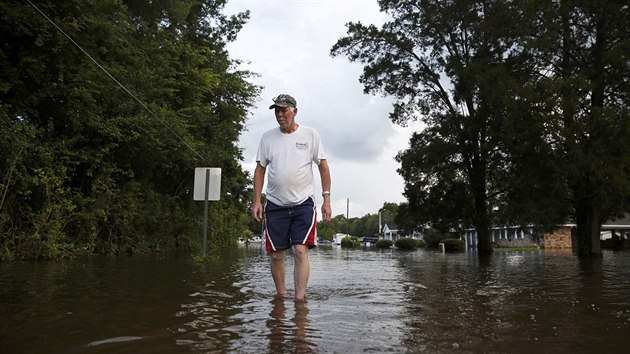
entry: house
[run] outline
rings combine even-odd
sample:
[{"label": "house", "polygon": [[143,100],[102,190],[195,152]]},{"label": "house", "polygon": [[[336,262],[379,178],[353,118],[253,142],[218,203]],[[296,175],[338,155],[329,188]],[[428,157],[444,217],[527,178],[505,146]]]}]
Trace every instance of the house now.
[{"label": "house", "polygon": [[398,230],[396,225],[392,225],[393,229],[390,229],[389,225],[388,224],[384,224],[382,231],[383,235],[383,238],[386,240],[396,241],[397,240],[401,237],[399,234],[399,230]]},{"label": "house", "polygon": [[[606,248],[625,247],[630,248],[630,214],[625,214],[623,217],[609,220],[601,225],[600,236],[601,247]],[[577,236],[575,232],[577,225],[573,223],[563,225],[553,232],[544,235],[544,247],[552,249],[565,248],[577,248]]]},{"label": "house", "polygon": [[334,233],[333,239],[332,241],[333,245],[339,245],[341,244],[341,240],[345,237],[349,235],[348,234],[342,233],[336,233],[335,235]]},{"label": "house", "polygon": [[[542,247],[542,237],[534,231],[533,226],[531,226],[524,228],[517,226],[505,226],[501,227],[493,227],[491,230],[491,242],[496,247]],[[477,237],[477,233],[475,229],[466,229],[464,235],[464,239],[466,243],[467,247],[473,248],[477,246],[478,241]]]},{"label": "house", "polygon": [[[548,249],[566,249],[577,248],[577,237],[575,233],[576,224],[572,223],[568,223],[560,226],[554,231],[542,234],[535,232],[533,226],[522,227],[512,226],[493,227],[491,230],[491,242],[497,247],[529,247],[536,246]],[[608,221],[601,226],[601,232],[600,239],[602,242],[602,247],[626,247],[630,248],[630,214],[626,214],[624,217]],[[476,247],[478,242],[476,230],[472,229],[466,229],[464,235],[467,247]]]},{"label": "house", "polygon": [[600,231],[601,246],[604,248],[630,248],[630,214],[625,214],[623,217],[610,221],[603,225]]}]

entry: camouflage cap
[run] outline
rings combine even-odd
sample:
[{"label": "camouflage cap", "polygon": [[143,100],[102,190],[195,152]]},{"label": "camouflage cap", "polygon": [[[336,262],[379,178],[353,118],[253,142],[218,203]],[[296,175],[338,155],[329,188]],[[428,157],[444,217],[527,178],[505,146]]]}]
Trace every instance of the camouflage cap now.
[{"label": "camouflage cap", "polygon": [[297,107],[297,103],[295,99],[295,98],[290,95],[286,94],[281,94],[276,97],[272,99],[274,103],[269,108],[269,109],[273,109],[276,107]]}]

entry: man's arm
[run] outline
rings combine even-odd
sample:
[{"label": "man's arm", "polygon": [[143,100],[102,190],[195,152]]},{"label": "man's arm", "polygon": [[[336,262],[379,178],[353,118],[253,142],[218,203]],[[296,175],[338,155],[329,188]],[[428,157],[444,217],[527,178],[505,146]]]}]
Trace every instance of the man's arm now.
[{"label": "man's arm", "polygon": [[253,200],[251,212],[252,216],[256,221],[260,222],[263,218],[263,208],[261,202],[261,197],[265,174],[266,168],[257,163],[254,173],[254,181]]},{"label": "man's arm", "polygon": [[326,160],[322,159],[319,164],[318,167],[321,179],[322,191],[323,203],[321,208],[323,220],[326,224],[331,220],[332,214],[330,198],[331,179],[329,167]]}]

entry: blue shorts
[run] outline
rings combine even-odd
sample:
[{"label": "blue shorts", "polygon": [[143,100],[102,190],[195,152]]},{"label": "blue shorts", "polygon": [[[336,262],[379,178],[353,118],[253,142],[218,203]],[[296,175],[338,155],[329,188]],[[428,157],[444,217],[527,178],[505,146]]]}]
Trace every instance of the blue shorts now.
[{"label": "blue shorts", "polygon": [[309,198],[301,204],[293,206],[279,206],[267,200],[264,208],[265,216],[265,230],[263,242],[267,251],[270,252],[289,249],[292,245],[303,244],[308,245],[310,249],[316,246],[316,210],[313,198]]}]

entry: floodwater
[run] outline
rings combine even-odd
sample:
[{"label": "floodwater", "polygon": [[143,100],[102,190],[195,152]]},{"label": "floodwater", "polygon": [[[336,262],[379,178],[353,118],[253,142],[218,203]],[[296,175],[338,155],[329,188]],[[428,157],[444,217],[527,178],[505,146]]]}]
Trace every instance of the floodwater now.
[{"label": "floodwater", "polygon": [[[227,252],[215,261],[200,264],[188,256],[95,257],[61,262],[20,262],[0,265],[0,353],[384,353],[616,353],[629,352],[630,341],[630,252],[605,251],[602,259],[582,261],[569,252],[498,252],[485,260],[472,253],[450,254],[421,250],[411,252],[369,249],[347,250],[336,247],[318,247],[310,252],[312,268],[306,303],[275,298],[268,257],[257,244]],[[291,271],[294,263],[288,254],[286,270]],[[288,289],[294,286],[290,272],[287,277]]]}]

